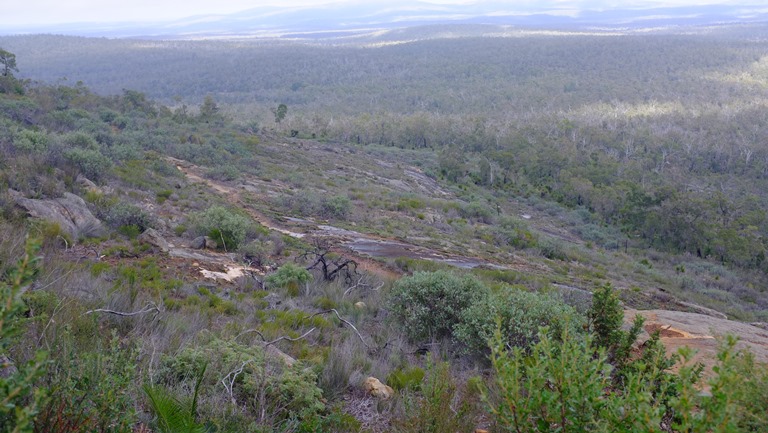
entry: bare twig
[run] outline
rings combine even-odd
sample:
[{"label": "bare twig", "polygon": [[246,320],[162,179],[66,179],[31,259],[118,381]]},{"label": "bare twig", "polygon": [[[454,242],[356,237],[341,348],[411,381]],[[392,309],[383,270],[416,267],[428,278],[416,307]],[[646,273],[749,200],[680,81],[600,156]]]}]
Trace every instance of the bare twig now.
[{"label": "bare twig", "polygon": [[105,309],[101,308],[87,311],[83,314],[102,313],[106,313],[115,315],[123,317],[128,317],[153,312],[155,316],[163,312],[156,303],[153,302],[148,304],[142,309],[138,311],[132,312],[122,312],[109,309]]},{"label": "bare twig", "polygon": [[[342,299],[343,298],[348,295],[351,291],[359,287],[370,287],[371,285],[367,283],[362,282],[362,281],[365,276],[360,276],[360,277],[357,282],[353,285],[346,289],[342,295]],[[384,285],[383,281],[379,286],[375,288],[371,288],[371,290],[376,291],[380,290]]]},{"label": "bare twig", "polygon": [[[310,333],[314,332],[317,328],[314,327],[300,336],[296,338],[291,338],[286,336],[282,336],[274,340],[267,342],[265,342],[265,347],[272,345],[283,340],[291,341],[293,342],[298,341],[307,337]],[[258,334],[261,335],[261,333]]]},{"label": "bare twig", "polygon": [[335,309],[330,309],[321,312],[315,313],[311,315],[304,318],[303,320],[308,320],[316,316],[330,313],[334,313],[337,318],[342,322],[351,328],[352,328],[366,348],[370,350],[371,348],[367,343],[359,331],[352,323],[345,319],[340,316],[339,312]]},{"label": "bare twig", "polygon": [[[61,299],[54,309],[50,317],[42,331],[40,333],[38,340],[38,345],[40,345],[45,337],[45,334],[50,325],[55,322],[55,317],[57,313],[61,311],[66,304],[70,302],[70,300],[67,300]],[[47,339],[46,340],[46,346],[50,349]]]},{"label": "bare twig", "polygon": [[274,340],[268,341],[264,335],[260,331],[256,329],[249,329],[240,333],[234,337],[235,340],[241,336],[250,333],[256,333],[261,338],[263,342],[265,347],[273,345],[279,342],[284,340],[293,342],[298,341],[307,337],[311,333],[313,332],[318,328],[314,327],[300,336],[295,338],[288,337],[286,336],[282,336]]},{"label": "bare twig", "polygon": [[230,371],[221,381],[229,395],[233,405],[237,406],[237,403],[234,397],[233,389],[237,376],[242,373],[246,365],[256,360],[252,357],[251,359],[244,361],[239,367],[234,370]]},{"label": "bare twig", "polygon": [[261,335],[262,340],[264,340],[264,338],[260,331],[257,330],[252,328],[244,331],[240,333],[233,338],[233,340],[237,340],[240,337],[246,334],[251,333],[257,333],[260,337]]}]

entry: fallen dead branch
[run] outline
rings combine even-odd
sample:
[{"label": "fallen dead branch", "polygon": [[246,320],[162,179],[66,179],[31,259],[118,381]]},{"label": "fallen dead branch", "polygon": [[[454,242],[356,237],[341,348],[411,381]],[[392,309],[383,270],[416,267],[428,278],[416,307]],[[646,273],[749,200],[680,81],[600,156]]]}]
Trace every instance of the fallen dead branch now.
[{"label": "fallen dead branch", "polygon": [[87,311],[83,314],[85,315],[95,313],[104,313],[111,314],[123,317],[129,317],[154,312],[153,318],[159,314],[163,312],[160,308],[156,303],[153,302],[148,304],[142,309],[138,311],[132,312],[124,312],[108,309],[101,308]]},{"label": "fallen dead branch", "polygon": [[337,318],[352,329],[367,349],[371,350],[371,347],[367,344],[365,340],[357,328],[350,322],[342,317],[336,309],[331,309],[316,313],[311,315],[304,318],[303,320],[308,320],[314,317],[319,315],[323,315],[331,313],[334,313]]}]

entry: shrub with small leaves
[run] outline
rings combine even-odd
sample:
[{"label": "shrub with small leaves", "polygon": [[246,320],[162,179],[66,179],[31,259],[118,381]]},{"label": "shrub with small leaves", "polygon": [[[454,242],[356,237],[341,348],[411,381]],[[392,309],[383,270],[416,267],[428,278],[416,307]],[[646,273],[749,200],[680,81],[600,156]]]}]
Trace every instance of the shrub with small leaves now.
[{"label": "shrub with small leaves", "polygon": [[454,326],[462,320],[464,311],[487,294],[488,288],[481,282],[471,275],[460,276],[447,271],[438,271],[434,272],[418,272],[410,276],[401,278],[392,288],[389,304],[395,318],[402,326],[409,339],[420,342],[453,336]]},{"label": "shrub with small leaves", "polygon": [[26,252],[15,268],[8,272],[8,278],[0,282],[0,404],[0,432],[30,432],[33,420],[45,400],[45,389],[35,386],[35,380],[44,373],[44,369],[47,362],[47,354],[41,351],[36,351],[34,359],[24,362],[14,362],[6,355],[10,345],[22,330],[22,313],[25,308],[20,296],[22,287],[29,284],[35,272],[35,254],[38,248],[38,243],[28,242]]},{"label": "shrub with small leaves", "polygon": [[487,353],[488,341],[493,337],[497,321],[500,320],[502,334],[506,344],[512,347],[527,348],[536,343],[540,327],[547,326],[554,336],[559,336],[566,327],[573,336],[578,333],[584,320],[574,309],[566,304],[556,296],[535,292],[528,292],[513,288],[502,288],[500,292],[488,295],[465,310],[462,315],[462,321],[456,325],[455,332],[458,340],[464,344],[470,353],[481,354]]},{"label": "shrub with small leaves", "polygon": [[105,174],[112,165],[111,160],[95,149],[76,147],[67,149],[63,153],[64,159],[74,165],[86,177],[93,180],[98,180]]},{"label": "shrub with small leaves", "polygon": [[265,282],[268,287],[278,287],[287,289],[292,296],[297,296],[301,285],[305,284],[311,280],[312,276],[307,270],[292,263],[287,263],[279,268],[276,272],[266,277]]},{"label": "shrub with small leaves", "polygon": [[322,211],[324,216],[329,218],[342,219],[346,218],[350,211],[351,207],[351,201],[347,196],[341,195],[336,195],[322,200]]},{"label": "shrub with small leaves", "polygon": [[206,235],[210,237],[226,250],[235,250],[245,240],[250,227],[254,224],[247,216],[222,206],[213,206],[203,211],[192,215],[191,217],[197,233]]},{"label": "shrub with small leaves", "polygon": [[392,431],[399,433],[427,433],[468,432],[473,431],[475,425],[474,420],[476,402],[458,387],[450,371],[449,363],[440,363],[435,365],[430,365],[425,379],[422,385],[420,394],[406,393],[402,400],[402,413],[393,420]]}]

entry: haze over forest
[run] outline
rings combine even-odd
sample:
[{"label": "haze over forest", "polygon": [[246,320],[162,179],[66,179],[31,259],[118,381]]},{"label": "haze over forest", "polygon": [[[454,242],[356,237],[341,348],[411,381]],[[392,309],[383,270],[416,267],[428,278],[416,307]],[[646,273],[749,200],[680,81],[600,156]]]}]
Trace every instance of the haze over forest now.
[{"label": "haze over forest", "polygon": [[545,432],[766,432],[768,425],[768,8],[758,2],[627,1],[295,1],[276,4],[241,2],[144,3],[33,0],[0,5],[0,403],[0,431],[61,432]]}]

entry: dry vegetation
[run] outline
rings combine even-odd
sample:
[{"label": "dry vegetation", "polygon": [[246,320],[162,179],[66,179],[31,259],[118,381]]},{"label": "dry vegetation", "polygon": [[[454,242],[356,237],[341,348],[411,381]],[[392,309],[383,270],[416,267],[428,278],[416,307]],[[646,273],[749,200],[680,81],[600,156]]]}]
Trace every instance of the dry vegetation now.
[{"label": "dry vegetation", "polygon": [[[707,79],[740,84],[707,112],[685,111],[680,105],[633,100],[628,89],[590,93],[593,84],[564,82],[564,71],[585,65],[570,54],[541,81],[580,107],[513,114],[471,101],[447,115],[426,108],[357,116],[332,104],[309,102],[281,119],[234,119],[210,96],[199,107],[165,106],[136,91],[101,97],[83,85],[41,85],[0,76],[0,283],[2,298],[0,325],[0,431],[71,432],[217,432],[472,431],[473,427],[501,431],[764,431],[768,372],[754,357],[725,339],[715,374],[702,372],[685,351],[675,372],[659,340],[672,332],[635,344],[643,325],[624,330],[622,306],[688,311],[751,321],[768,320],[764,253],[766,236],[762,102],[738,102],[754,81],[738,74],[763,47],[745,42],[674,37],[660,41],[673,52],[661,64],[684,51],[688,57],[673,69],[636,62],[639,72],[603,70],[617,52],[656,53],[639,37],[592,47],[586,39],[566,42],[599,60],[600,77],[658,77],[661,71],[686,84],[655,89],[650,99],[676,92],[699,104],[698,81],[684,81],[691,71],[708,70]],[[87,224],[67,210],[73,228],[54,218],[36,218],[25,202],[51,207],[72,193],[101,224]],[[525,79],[508,91],[523,103],[537,98],[530,84],[538,62],[514,70]],[[503,64],[476,71],[447,59],[443,74],[466,72],[475,90]],[[366,393],[360,384],[371,375],[392,387],[395,397],[381,400]],[[688,50],[716,47],[718,64],[705,64]],[[487,49],[512,48],[542,61],[519,43],[493,40]],[[362,62],[369,53],[326,47],[327,52]],[[441,89],[439,78],[422,77],[410,83],[422,89]],[[550,53],[569,54],[555,39],[535,40]],[[460,40],[457,50],[472,54],[482,41]],[[325,88],[345,96],[342,76]],[[401,49],[417,58],[426,47],[416,44]],[[425,43],[445,51],[448,41]],[[744,73],[760,75],[760,61]],[[360,71],[359,86],[371,77]],[[645,330],[665,330],[652,322]]]}]

